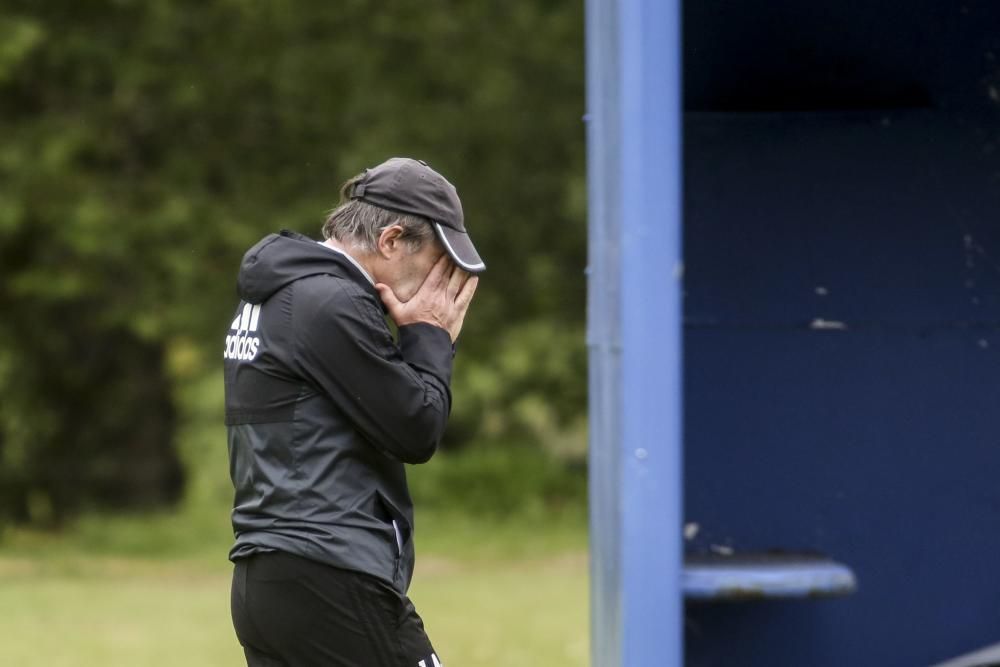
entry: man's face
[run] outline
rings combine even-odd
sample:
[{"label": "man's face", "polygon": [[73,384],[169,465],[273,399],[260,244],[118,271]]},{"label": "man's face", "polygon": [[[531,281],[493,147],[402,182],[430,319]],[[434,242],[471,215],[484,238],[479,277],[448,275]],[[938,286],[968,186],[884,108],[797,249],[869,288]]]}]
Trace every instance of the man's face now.
[{"label": "man's face", "polygon": [[408,302],[419,289],[433,266],[445,252],[441,242],[434,237],[424,242],[418,251],[412,252],[404,245],[395,261],[391,263],[391,276],[387,275],[383,280],[393,291],[398,299],[403,302]]}]

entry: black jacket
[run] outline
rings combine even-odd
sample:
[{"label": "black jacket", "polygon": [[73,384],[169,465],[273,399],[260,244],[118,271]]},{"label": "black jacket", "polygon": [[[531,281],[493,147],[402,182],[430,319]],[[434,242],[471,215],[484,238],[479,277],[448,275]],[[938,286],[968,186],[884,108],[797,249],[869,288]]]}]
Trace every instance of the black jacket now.
[{"label": "black jacket", "polygon": [[386,324],[384,308],[374,287],[345,256],[302,235],[285,231],[265,237],[245,254],[238,279],[240,303],[225,343],[225,384],[230,473],[236,491],[232,518],[236,541],[229,557],[233,560],[259,552],[278,550],[377,576],[405,593],[413,570],[413,511],[403,463],[423,463],[432,456],[446,426],[451,400],[449,387],[453,350],[447,331],[425,323],[399,327],[398,345]]}]

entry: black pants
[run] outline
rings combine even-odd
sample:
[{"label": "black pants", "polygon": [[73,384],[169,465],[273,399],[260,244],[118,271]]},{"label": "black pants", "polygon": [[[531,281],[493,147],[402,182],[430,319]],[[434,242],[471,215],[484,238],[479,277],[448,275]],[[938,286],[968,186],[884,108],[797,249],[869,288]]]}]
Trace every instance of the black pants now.
[{"label": "black pants", "polygon": [[424,631],[423,624],[409,599],[374,577],[329,566],[281,552],[254,555],[236,562],[231,595],[232,616],[237,636],[243,647],[249,667],[305,667],[322,665],[326,667],[437,667],[441,665]]}]

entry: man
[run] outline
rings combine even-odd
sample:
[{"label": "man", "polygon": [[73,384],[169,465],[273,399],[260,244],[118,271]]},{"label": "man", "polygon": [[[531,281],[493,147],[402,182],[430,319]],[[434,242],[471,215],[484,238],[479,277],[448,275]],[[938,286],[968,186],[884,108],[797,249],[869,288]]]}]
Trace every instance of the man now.
[{"label": "man", "polygon": [[[267,236],[244,255],[238,281],[240,304],[225,346],[226,415],[231,477],[235,488],[232,607],[234,625],[249,666],[436,667],[441,664],[406,593],[413,570],[413,510],[403,464],[425,463],[433,455],[445,428],[452,401],[449,386],[454,347],[484,264],[465,231],[462,208],[454,186],[422,161],[394,157],[344,183],[340,203],[323,224],[323,244],[289,231]],[[398,329],[398,343],[385,322],[387,313]]]}]

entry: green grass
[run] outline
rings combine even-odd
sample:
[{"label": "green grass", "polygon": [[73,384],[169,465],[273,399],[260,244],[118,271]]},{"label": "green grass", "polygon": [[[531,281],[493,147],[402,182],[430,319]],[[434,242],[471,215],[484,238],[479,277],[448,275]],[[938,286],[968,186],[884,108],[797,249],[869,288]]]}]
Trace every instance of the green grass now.
[{"label": "green grass", "polygon": [[239,665],[241,656],[228,622],[226,591],[227,579],[225,568],[207,568],[189,563],[146,562],[106,557],[95,559],[82,559],[53,568],[51,560],[42,565],[20,559],[0,558],[0,624],[4,629],[4,639],[0,644],[0,664],[25,666],[98,666]]},{"label": "green grass", "polygon": [[446,665],[493,667],[504,665],[559,667],[588,665],[588,623],[586,557],[581,553],[536,560],[466,563],[445,561],[425,563],[412,588],[411,596],[423,617],[430,637]]},{"label": "green grass", "polygon": [[[244,663],[229,621],[228,598],[230,567],[224,556],[229,539],[203,542],[195,549],[181,529],[183,517],[178,515],[86,520],[62,537],[24,531],[8,534],[0,551],[0,625],[4,630],[0,650],[0,665],[37,666],[237,666]],[[417,573],[410,593],[445,664],[481,667],[509,664],[566,667],[587,665],[587,572],[584,525],[578,515],[559,515],[542,524],[532,520],[474,520],[464,515],[430,514],[419,517]]]}]

